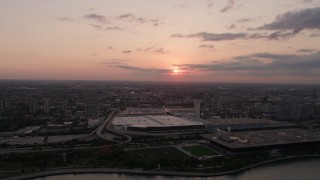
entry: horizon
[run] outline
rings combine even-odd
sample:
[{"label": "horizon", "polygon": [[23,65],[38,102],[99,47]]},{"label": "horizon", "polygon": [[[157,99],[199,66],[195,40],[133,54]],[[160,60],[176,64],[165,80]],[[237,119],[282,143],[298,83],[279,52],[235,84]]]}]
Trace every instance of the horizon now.
[{"label": "horizon", "polygon": [[1,25],[0,36],[0,79],[23,80],[109,81],[168,82],[235,83],[287,84],[320,85],[320,50],[319,46],[320,36],[320,0],[294,0],[261,2],[257,0],[248,1],[242,0],[210,0],[194,1],[190,0],[160,1],[137,0],[109,1],[50,1],[40,2],[35,0],[25,1],[7,1],[0,2],[0,21]]},{"label": "horizon", "polygon": [[135,83],[133,82],[142,83],[170,83],[175,84],[173,83],[180,84],[210,84],[215,85],[213,84],[220,85],[261,85],[265,86],[269,85],[288,86],[292,85],[293,86],[320,86],[320,83],[285,83],[279,83],[259,82],[225,82],[195,81],[163,81],[133,80],[88,80],[74,79],[76,80],[68,79],[59,80],[51,79],[0,79],[0,82],[7,82],[5,81],[12,82],[17,82],[21,81],[30,82],[96,82],[125,83]]}]

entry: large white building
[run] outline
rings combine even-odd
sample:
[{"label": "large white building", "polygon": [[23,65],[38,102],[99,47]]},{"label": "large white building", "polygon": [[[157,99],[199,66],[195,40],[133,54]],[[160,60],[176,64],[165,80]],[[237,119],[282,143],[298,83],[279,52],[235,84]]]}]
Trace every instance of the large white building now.
[{"label": "large white building", "polygon": [[203,132],[205,128],[204,124],[190,117],[178,117],[166,115],[146,115],[144,116],[123,116],[117,117],[113,120],[112,124],[116,130],[130,131],[141,132],[149,134],[170,134],[168,133],[181,134],[188,133]]}]

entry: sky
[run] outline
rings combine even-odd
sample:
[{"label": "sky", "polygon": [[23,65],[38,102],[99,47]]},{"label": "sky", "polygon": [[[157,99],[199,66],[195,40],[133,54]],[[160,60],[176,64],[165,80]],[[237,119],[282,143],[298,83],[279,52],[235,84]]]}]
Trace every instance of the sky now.
[{"label": "sky", "polygon": [[89,0],[30,0],[26,1],[16,0],[0,0],[0,79],[72,80],[110,80],[155,81],[208,82],[265,83],[320,83],[320,0],[270,0],[266,1],[256,0]]}]

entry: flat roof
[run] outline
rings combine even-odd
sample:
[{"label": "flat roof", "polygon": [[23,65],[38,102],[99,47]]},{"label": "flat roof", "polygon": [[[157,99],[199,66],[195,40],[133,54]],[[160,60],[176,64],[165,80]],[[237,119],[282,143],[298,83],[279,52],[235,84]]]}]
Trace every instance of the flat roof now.
[{"label": "flat roof", "polygon": [[267,119],[261,119],[243,118],[229,118],[227,119],[219,119],[207,120],[209,125],[244,125],[249,124],[247,125],[254,124],[260,124],[277,125],[294,125],[290,123],[276,121]]},{"label": "flat roof", "polygon": [[188,116],[194,115],[194,109],[192,108],[167,108],[166,111],[169,112],[174,115],[179,116],[183,116],[190,115]]},{"label": "flat roof", "polygon": [[164,108],[128,108],[122,112],[122,114],[127,115],[131,115],[148,114],[165,114],[166,112]]},{"label": "flat roof", "polygon": [[278,130],[269,130],[257,131],[243,132],[225,133],[207,134],[201,136],[208,140],[219,144],[231,149],[248,148],[252,147],[267,146],[277,145],[292,144],[302,143],[309,142],[320,142],[320,136],[314,133],[307,131],[299,129],[282,129]]},{"label": "flat roof", "polygon": [[195,120],[191,118],[188,118],[184,117],[184,118],[167,115],[157,115],[159,116],[153,115],[147,115],[143,116],[128,116],[118,117],[114,118],[113,122],[112,123],[117,126],[124,126],[145,127],[151,127],[180,126],[205,125],[203,123]]}]

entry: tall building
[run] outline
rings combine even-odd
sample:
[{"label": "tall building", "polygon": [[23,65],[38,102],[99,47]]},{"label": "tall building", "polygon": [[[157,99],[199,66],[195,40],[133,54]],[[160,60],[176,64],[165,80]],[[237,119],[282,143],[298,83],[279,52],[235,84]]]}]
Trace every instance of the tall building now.
[{"label": "tall building", "polygon": [[5,103],[4,99],[1,99],[0,104],[0,111],[4,111],[5,107]]},{"label": "tall building", "polygon": [[44,101],[44,113],[49,113],[50,112],[50,108],[49,101],[50,100],[46,99]]},{"label": "tall building", "polygon": [[200,118],[201,114],[201,110],[200,112],[201,108],[201,101],[199,100],[194,100],[194,113],[195,117]]},{"label": "tall building", "polygon": [[62,112],[66,113],[67,111],[67,101],[63,101],[62,104]]},{"label": "tall building", "polygon": [[34,103],[30,104],[30,112],[31,114],[35,114],[36,112],[36,105],[37,104]]}]

